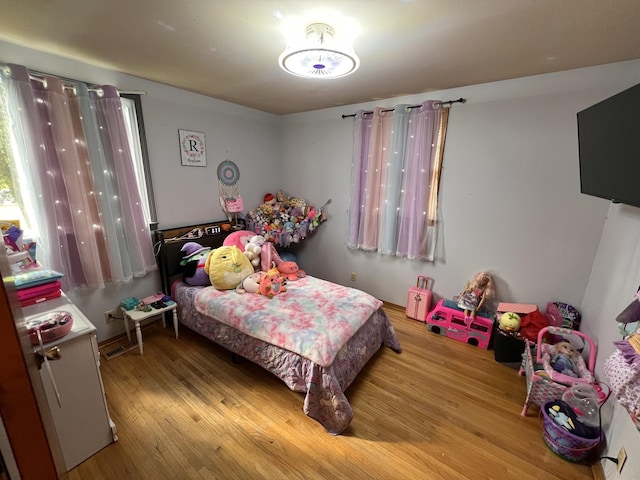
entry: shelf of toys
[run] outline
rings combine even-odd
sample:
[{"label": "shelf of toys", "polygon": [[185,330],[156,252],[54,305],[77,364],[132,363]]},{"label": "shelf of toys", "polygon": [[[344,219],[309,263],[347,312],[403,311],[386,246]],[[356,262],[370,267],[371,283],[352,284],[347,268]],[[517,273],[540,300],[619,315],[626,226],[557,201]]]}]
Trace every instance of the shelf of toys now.
[{"label": "shelf of toys", "polygon": [[326,207],[332,200],[328,200],[320,209],[310,205],[303,199],[295,197],[289,197],[284,191],[278,191],[276,195],[267,193],[262,204],[247,213],[247,229],[263,236],[267,240],[282,248],[288,248],[293,244],[299,244],[322,223],[327,220]]}]

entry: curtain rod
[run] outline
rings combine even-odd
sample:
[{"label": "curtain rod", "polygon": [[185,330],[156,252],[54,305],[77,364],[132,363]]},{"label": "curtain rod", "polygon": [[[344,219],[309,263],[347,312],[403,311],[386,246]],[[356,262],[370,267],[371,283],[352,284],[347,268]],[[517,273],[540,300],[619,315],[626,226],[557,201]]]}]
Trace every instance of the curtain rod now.
[{"label": "curtain rod", "polygon": [[[434,106],[435,105],[446,107],[450,107],[454,103],[466,103],[467,100],[464,98],[460,98],[456,100],[452,100],[441,102],[434,102]],[[356,115],[355,113],[353,114],[343,115],[341,116],[343,119],[349,117],[355,117]],[[420,107],[423,105],[414,105],[406,107],[411,109]],[[387,112],[394,111],[394,107],[389,109],[383,109],[382,112]],[[373,114],[373,111],[364,111],[363,115]]]},{"label": "curtain rod", "polygon": [[[35,73],[29,75],[30,79],[41,83],[46,84],[46,80],[44,78],[40,78],[40,76],[48,76],[58,78],[64,82],[80,82],[80,81],[57,76],[56,75],[46,74],[38,72],[33,72]],[[101,96],[102,96],[102,88],[86,82],[81,82],[87,84],[88,88],[88,91],[94,92]],[[125,94],[134,95],[146,95],[146,92],[140,91],[124,91],[117,88],[116,89],[119,95]],[[75,91],[75,86],[72,84],[70,85],[63,83],[63,88],[69,90]]]},{"label": "curtain rod", "polygon": [[[75,92],[75,85],[64,84],[64,82],[79,82],[87,84],[88,90],[100,94],[102,90],[99,86],[85,82],[55,75],[28,69],[30,74],[29,75],[30,80],[36,81],[46,85],[46,79],[41,77],[47,76],[57,78],[63,81],[63,89],[72,90]],[[116,88],[118,94],[141,95],[146,95],[146,92],[142,91],[125,91]],[[8,77],[11,73],[11,68],[7,65],[0,64],[0,68],[6,72]]]}]

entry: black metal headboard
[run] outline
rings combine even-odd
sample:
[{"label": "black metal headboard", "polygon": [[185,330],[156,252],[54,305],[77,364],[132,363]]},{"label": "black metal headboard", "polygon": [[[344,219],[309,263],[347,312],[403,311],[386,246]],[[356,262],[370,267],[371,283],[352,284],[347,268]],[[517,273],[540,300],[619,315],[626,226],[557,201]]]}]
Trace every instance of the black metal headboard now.
[{"label": "black metal headboard", "polygon": [[183,256],[181,249],[186,242],[196,242],[205,247],[217,248],[221,246],[226,236],[236,230],[245,228],[244,222],[240,219],[234,224],[228,221],[220,221],[203,224],[178,227],[167,229],[159,229],[154,231],[154,243],[158,268],[161,276],[162,291],[166,294],[170,294],[172,278],[182,274],[180,263]]}]

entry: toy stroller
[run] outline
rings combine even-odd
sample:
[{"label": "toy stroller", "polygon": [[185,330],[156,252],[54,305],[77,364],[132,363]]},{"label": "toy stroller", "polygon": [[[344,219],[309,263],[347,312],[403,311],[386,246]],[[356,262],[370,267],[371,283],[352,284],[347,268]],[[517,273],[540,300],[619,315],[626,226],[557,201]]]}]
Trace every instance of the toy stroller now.
[{"label": "toy stroller", "polygon": [[[566,328],[550,326],[541,329],[538,335],[536,344],[527,340],[522,363],[518,375],[526,374],[527,388],[527,394],[521,415],[526,416],[529,405],[534,404],[541,406],[548,402],[562,398],[563,393],[575,383],[586,383],[594,385],[601,394],[601,400],[605,401],[605,396],[595,380],[594,373],[597,349],[593,340],[584,333]],[[546,333],[566,337],[573,335],[580,337],[589,345],[589,352],[588,365],[584,360],[583,356],[579,354],[576,364],[576,377],[555,371],[551,365],[551,357],[553,346],[542,341]]]}]

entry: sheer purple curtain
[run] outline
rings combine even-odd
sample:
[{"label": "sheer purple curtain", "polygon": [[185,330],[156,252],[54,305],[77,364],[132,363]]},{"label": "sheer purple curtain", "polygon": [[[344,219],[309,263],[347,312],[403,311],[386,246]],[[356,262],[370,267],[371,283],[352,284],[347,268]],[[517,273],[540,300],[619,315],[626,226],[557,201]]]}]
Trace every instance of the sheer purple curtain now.
[{"label": "sheer purple curtain", "polygon": [[403,257],[415,260],[433,261],[436,241],[438,188],[440,176],[448,110],[439,106],[440,102],[428,101],[416,108],[406,105],[397,105],[392,112],[378,107],[371,113],[360,111],[356,113],[354,133],[354,149],[347,247]]},{"label": "sheer purple curtain", "polygon": [[376,108],[370,118],[366,118],[363,112],[358,112],[356,122],[361,128],[356,130],[356,135],[361,138],[355,140],[358,145],[362,145],[366,137],[366,144],[362,150],[364,155],[357,159],[359,170],[352,172],[352,178],[357,178],[360,183],[357,195],[352,196],[358,199],[358,223],[356,248],[371,251],[377,250],[380,227],[381,204],[384,196],[384,185],[386,173],[385,165],[387,154],[392,116],[380,108]]},{"label": "sheer purple curtain", "polygon": [[[64,274],[63,285],[67,289],[79,286],[102,287],[107,283],[123,283],[156,268],[148,223],[143,214],[118,95],[114,87],[101,87],[102,95],[86,97],[86,85],[64,82],[54,77],[38,77],[34,81],[26,67],[11,64],[3,73],[2,83],[7,92],[6,101],[12,125],[12,149],[18,177],[14,183],[19,186],[29,223],[38,244],[38,259],[47,266]],[[105,178],[110,179],[111,189],[104,188]]]},{"label": "sheer purple curtain", "polygon": [[116,88],[111,86],[101,86],[102,96],[92,92],[92,99],[95,103],[99,130],[106,159],[107,167],[105,171],[109,173],[110,184],[106,192],[116,216],[111,218],[112,223],[110,231],[116,232],[119,245],[119,255],[112,257],[112,265],[117,262],[117,270],[124,278],[129,279],[131,275],[138,277],[155,268],[156,264],[150,242],[149,219],[145,218],[141,197],[122,111],[122,105]]},{"label": "sheer purple curtain", "polygon": [[358,248],[362,241],[361,234],[361,221],[364,215],[364,196],[366,180],[366,173],[369,154],[369,142],[371,130],[371,121],[365,117],[364,110],[356,111],[354,130],[354,150],[352,163],[351,182],[351,192],[349,212],[349,223],[347,245],[350,248]]}]

